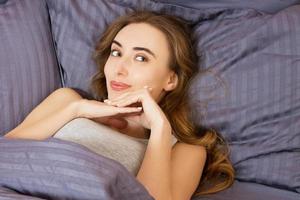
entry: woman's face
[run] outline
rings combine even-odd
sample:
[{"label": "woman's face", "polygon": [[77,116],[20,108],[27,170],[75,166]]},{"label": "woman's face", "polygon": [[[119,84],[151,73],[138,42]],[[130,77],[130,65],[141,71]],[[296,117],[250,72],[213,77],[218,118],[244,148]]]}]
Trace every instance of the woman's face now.
[{"label": "woman's face", "polygon": [[121,29],[114,39],[114,40],[111,46],[111,53],[105,65],[104,70],[106,80],[108,96],[109,99],[113,99],[123,93],[140,89],[147,85],[152,88],[152,97],[157,101],[160,99],[164,92],[173,89],[175,84],[171,84],[170,79],[174,80],[175,73],[169,69],[169,63],[170,55],[168,42],[165,35],[158,29],[146,23],[133,23],[135,24],[130,24]]}]

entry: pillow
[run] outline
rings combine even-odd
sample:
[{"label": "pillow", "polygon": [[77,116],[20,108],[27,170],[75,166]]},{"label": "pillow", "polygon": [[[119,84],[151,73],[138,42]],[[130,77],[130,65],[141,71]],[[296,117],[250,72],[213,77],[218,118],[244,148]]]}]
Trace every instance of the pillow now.
[{"label": "pillow", "polygon": [[196,0],[157,0],[157,1],[168,4],[177,4],[183,6],[201,9],[218,8],[252,8],[263,12],[270,13],[275,13],[279,11],[292,5],[299,4],[300,4],[299,0],[263,0],[265,1],[257,0],[246,1],[242,0],[200,0],[202,1]]},{"label": "pillow", "polygon": [[263,200],[267,199],[274,200],[293,200],[300,199],[300,194],[298,193],[293,192],[263,185],[255,183],[254,183],[235,181],[232,186],[228,189],[215,194],[207,195],[204,197],[195,197],[191,199],[194,200]]},{"label": "pillow", "polygon": [[201,66],[208,71],[195,78],[190,94],[195,109],[194,118],[196,123],[212,127],[222,133],[229,143],[231,150],[231,159],[236,170],[236,179],[243,181],[254,182],[285,189],[300,193],[300,187],[300,89],[300,5],[285,9],[274,15],[269,15],[250,10],[231,10],[223,13],[213,20],[209,20],[198,23],[195,27],[195,35],[198,40],[197,44],[198,54],[202,56]]},{"label": "pillow", "polygon": [[7,188],[24,195],[28,195],[41,198],[58,200],[67,199],[81,200],[84,199],[104,199],[110,200],[114,199],[133,200],[148,200],[153,199],[142,185],[137,181],[135,177],[126,170],[122,165],[115,161],[96,154],[81,145],[53,138],[43,141],[23,140],[0,138],[0,188]]},{"label": "pillow", "polygon": [[0,106],[1,113],[0,126],[0,136],[3,135],[19,124],[32,109],[54,90],[60,86],[60,81],[59,72],[55,55],[46,5],[44,0],[21,1],[17,0],[10,0],[0,6],[0,28],[1,32],[0,37]]},{"label": "pillow", "polygon": [[9,0],[0,0],[0,4],[4,4]]},{"label": "pillow", "polygon": [[42,200],[41,198],[33,197],[26,195],[21,194],[14,191],[10,189],[4,187],[0,187],[0,195],[1,199],[10,200],[10,199],[17,200],[25,200],[23,199],[30,200]]}]

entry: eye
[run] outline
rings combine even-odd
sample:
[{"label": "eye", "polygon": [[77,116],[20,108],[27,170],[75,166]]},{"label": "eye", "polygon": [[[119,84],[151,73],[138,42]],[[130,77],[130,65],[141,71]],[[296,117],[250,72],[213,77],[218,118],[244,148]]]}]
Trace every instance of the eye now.
[{"label": "eye", "polygon": [[137,57],[136,55],[136,60],[141,62],[145,62],[149,60],[145,57],[140,55],[138,55]]},{"label": "eye", "polygon": [[111,56],[116,57],[121,56],[121,53],[117,50],[111,50]]}]

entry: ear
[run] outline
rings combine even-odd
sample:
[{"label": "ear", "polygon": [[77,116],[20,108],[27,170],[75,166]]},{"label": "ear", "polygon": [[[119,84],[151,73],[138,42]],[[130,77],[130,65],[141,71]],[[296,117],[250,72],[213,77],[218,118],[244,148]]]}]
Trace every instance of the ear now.
[{"label": "ear", "polygon": [[163,89],[166,91],[170,91],[176,88],[176,87],[178,83],[178,75],[176,73],[172,71],[169,76],[167,81]]}]

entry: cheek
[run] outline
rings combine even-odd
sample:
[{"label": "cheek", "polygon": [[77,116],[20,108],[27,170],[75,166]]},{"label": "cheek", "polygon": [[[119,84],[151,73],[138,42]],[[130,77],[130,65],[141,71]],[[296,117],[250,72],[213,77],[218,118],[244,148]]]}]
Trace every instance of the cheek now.
[{"label": "cheek", "polygon": [[163,88],[164,82],[165,84],[166,78],[167,76],[165,72],[158,70],[157,71],[153,71],[153,72],[146,73],[146,77],[145,78],[149,84],[153,86],[153,88]]},{"label": "cheek", "polygon": [[104,67],[104,74],[106,78],[106,79],[110,77],[110,75],[112,72],[111,65],[109,61],[107,61]]},{"label": "cheek", "polygon": [[108,71],[106,65],[104,67],[104,76],[107,77],[108,73]]},{"label": "cheek", "polygon": [[143,88],[146,85],[150,86],[148,87],[152,87],[156,86],[156,82],[157,83],[155,74],[151,73],[153,72],[149,70],[135,70],[132,74],[131,72],[130,80],[131,78],[131,82],[139,88]]},{"label": "cheek", "polygon": [[142,88],[146,85],[153,88],[152,92],[151,93],[152,97],[156,100],[158,100],[163,91],[164,85],[164,81],[165,81],[164,77],[161,76],[161,74],[153,73],[147,72],[149,73],[144,73],[142,77],[141,75],[138,81],[140,83],[136,84],[139,85],[141,89]]}]

